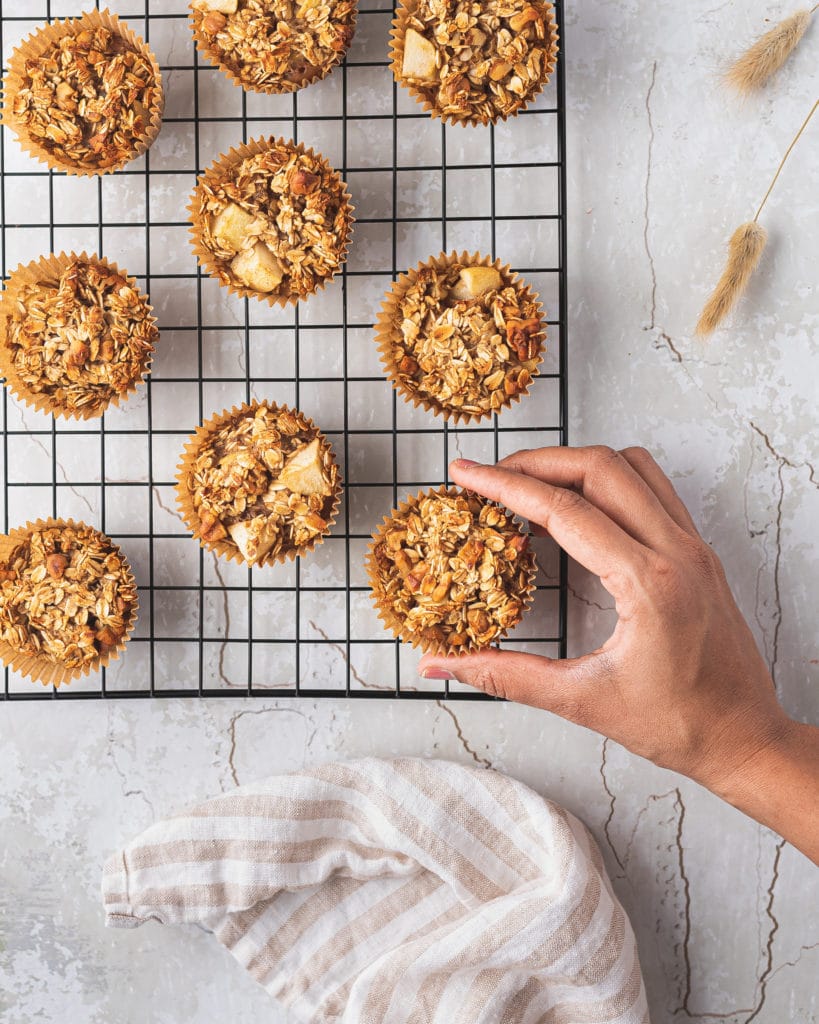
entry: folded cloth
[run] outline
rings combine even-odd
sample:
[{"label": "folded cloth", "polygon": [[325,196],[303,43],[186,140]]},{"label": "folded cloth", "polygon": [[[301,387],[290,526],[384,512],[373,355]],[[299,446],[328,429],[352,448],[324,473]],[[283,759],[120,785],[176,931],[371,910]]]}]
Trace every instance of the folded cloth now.
[{"label": "folded cloth", "polygon": [[505,775],[442,761],[366,759],[328,765],[242,787],[151,827],[106,863],[102,887],[108,925],[132,928],[152,919],[167,924],[194,922],[206,926],[268,992],[289,1008],[294,1020],[320,1024],[410,1024],[643,1024],[649,1018],[635,942],[627,917],[612,891],[599,851],[586,828],[568,812]]}]

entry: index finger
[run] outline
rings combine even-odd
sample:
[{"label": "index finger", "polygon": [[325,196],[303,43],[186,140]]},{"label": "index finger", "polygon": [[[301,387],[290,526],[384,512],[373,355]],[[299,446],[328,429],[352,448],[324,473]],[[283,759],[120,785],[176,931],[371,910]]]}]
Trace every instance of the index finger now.
[{"label": "index finger", "polygon": [[649,550],[630,536],[611,519],[576,492],[497,466],[482,465],[459,459],[454,461],[450,467],[452,478],[460,485],[505,505],[514,512],[531,521],[539,524],[577,561],[600,578],[614,596],[619,588],[617,582],[622,576],[631,578],[645,570]]}]

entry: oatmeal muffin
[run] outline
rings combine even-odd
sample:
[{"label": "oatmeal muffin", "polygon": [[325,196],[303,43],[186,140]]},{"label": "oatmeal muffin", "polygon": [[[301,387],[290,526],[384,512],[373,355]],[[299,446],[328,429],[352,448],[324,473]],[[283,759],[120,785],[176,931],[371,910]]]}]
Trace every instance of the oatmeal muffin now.
[{"label": "oatmeal muffin", "polygon": [[91,11],[76,19],[44,25],[13,51],[3,89],[3,122],[15,132],[23,148],[53,168],[75,174],[92,175],[118,170],[149,148],[160,130],[163,96],[159,66],[144,42],[123,22],[107,11]]},{"label": "oatmeal muffin", "polygon": [[482,419],[500,411],[525,395],[543,357],[545,333],[541,306],[528,287],[501,261],[463,252],[434,257],[399,277],[385,298],[376,325],[376,340],[387,376],[406,400],[457,422]]},{"label": "oatmeal muffin", "polygon": [[398,6],[393,24],[391,55],[393,75],[432,115],[452,123],[486,125],[516,114],[539,94],[557,65],[558,37],[553,5],[539,0],[486,0],[480,4],[469,0],[406,0]]},{"label": "oatmeal muffin", "polygon": [[12,393],[42,411],[69,418],[86,419],[102,415],[111,403],[117,404],[131,393],[148,371],[158,332],[147,298],[139,292],[135,282],[101,257],[63,253],[46,257],[14,270],[0,299],[0,368]]},{"label": "oatmeal muffin", "polygon": [[123,649],[135,624],[138,605],[136,584],[125,557],[107,536],[84,524],[52,519],[25,526],[0,539],[0,654],[4,663],[37,681],[58,686],[107,663]]},{"label": "oatmeal muffin", "polygon": [[345,261],[353,217],[350,197],[342,180],[322,156],[293,141],[257,139],[220,157],[200,178],[192,196],[190,211],[194,251],[205,270],[240,297],[254,297],[281,305],[294,304],[330,282]]},{"label": "oatmeal muffin", "polygon": [[357,5],[355,0],[193,0],[191,6],[194,35],[200,52],[210,61],[226,72],[234,83],[246,89],[268,93],[289,93],[325,77],[342,59],[354,35]]},{"label": "oatmeal muffin", "polygon": [[374,602],[380,618],[395,636],[427,652],[458,654],[481,649],[504,637],[522,618],[534,591],[535,560],[517,519],[507,510],[469,491],[442,489],[416,495],[390,513],[374,535],[366,564]]},{"label": "oatmeal muffin", "polygon": [[187,444],[177,478],[177,502],[186,524],[204,547],[248,565],[265,565],[311,551],[328,533],[335,519],[341,490],[340,475],[332,449],[313,422],[299,412],[270,402],[255,402],[214,417],[199,427]]}]

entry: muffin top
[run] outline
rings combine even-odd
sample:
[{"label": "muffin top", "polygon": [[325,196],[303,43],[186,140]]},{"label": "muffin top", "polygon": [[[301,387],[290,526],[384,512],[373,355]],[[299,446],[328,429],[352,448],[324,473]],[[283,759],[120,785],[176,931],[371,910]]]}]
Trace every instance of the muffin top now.
[{"label": "muffin top", "polygon": [[419,0],[413,6],[407,5],[411,13],[406,23],[400,77],[412,85],[429,103],[437,114],[454,121],[486,124],[514,114],[538,93],[551,72],[556,36],[552,5],[534,0],[484,0],[480,4],[469,0]]},{"label": "muffin top", "polygon": [[370,561],[370,577],[376,604],[397,635],[425,649],[461,651],[484,647],[499,639],[523,617],[534,571],[534,557],[512,513],[475,494],[451,490],[423,494],[393,512],[376,533]]},{"label": "muffin top", "polygon": [[300,548],[311,546],[331,525],[340,482],[339,472],[332,450],[315,425],[302,414],[284,407],[264,403],[227,417],[204,437],[183,468],[183,486],[191,497],[198,524],[195,534],[209,547],[220,542],[235,546],[248,564],[277,560]]},{"label": "muffin top", "polygon": [[44,396],[59,410],[84,416],[101,414],[111,401],[131,389],[145,370],[159,332],[146,300],[124,276],[101,261],[82,256],[68,259],[57,278],[44,272],[43,280],[22,283],[2,304],[3,338],[8,365],[21,389],[30,396]]},{"label": "muffin top", "polygon": [[214,259],[216,275],[225,283],[254,292],[288,299],[306,296],[335,274],[345,260],[347,239],[352,219],[343,182],[322,158],[290,142],[271,140],[267,148],[228,167],[216,165],[201,179],[194,196],[193,214],[203,246]]},{"label": "muffin top", "polygon": [[527,389],[542,357],[544,333],[539,304],[523,284],[506,269],[456,261],[447,266],[423,265],[403,293],[399,287],[397,303],[387,307],[393,346],[385,355],[388,371],[399,388],[409,397],[428,402],[436,411],[466,418],[479,418],[496,412]]},{"label": "muffin top", "polygon": [[247,88],[270,92],[290,92],[325,76],[341,59],[351,42],[355,26],[356,0],[194,0],[191,8],[195,28],[206,45],[207,55],[224,67]]},{"label": "muffin top", "polygon": [[101,26],[83,26],[79,21],[66,25],[64,34],[50,44],[40,56],[25,58],[20,88],[14,97],[13,116],[20,127],[59,164],[100,170],[120,165],[130,159],[149,126],[152,113],[161,102],[161,87],[151,60],[119,34]]},{"label": "muffin top", "polygon": [[107,537],[85,524],[64,524],[34,529],[0,564],[0,638],[20,653],[41,657],[69,668],[85,667],[123,642],[136,610],[136,584],[123,556]]}]

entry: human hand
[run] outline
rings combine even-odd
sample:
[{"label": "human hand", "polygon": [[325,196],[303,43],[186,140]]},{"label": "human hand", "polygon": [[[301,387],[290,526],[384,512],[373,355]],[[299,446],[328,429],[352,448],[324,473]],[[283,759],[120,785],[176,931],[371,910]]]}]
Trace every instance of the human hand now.
[{"label": "human hand", "polygon": [[614,599],[619,618],[612,637],[597,650],[575,660],[555,661],[531,654],[495,650],[454,658],[425,655],[418,669],[426,678],[455,678],[491,694],[540,707],[615,739],[633,752],[692,777],[729,798],[732,782],[765,750],[778,743],[792,724],[778,703],[770,675],[732,595],[718,558],[700,536],[673,486],[649,453],[639,447],[626,449],[553,447],[515,453],[493,467],[456,460],[450,470],[456,483],[502,503],[553,537],[569,554],[597,576]]}]

